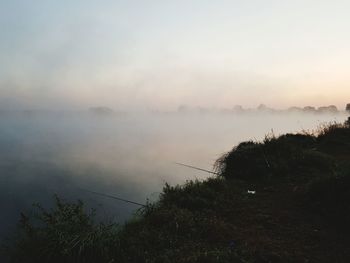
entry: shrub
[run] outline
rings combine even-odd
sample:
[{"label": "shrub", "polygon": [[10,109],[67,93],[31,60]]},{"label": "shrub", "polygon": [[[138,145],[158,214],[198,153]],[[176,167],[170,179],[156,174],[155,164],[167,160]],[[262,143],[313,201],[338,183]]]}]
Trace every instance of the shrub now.
[{"label": "shrub", "polygon": [[257,182],[269,181],[269,182],[282,180],[295,181],[306,181],[316,176],[333,173],[335,166],[334,160],[328,155],[324,153],[315,150],[316,140],[315,136],[298,134],[296,135],[288,134],[278,137],[266,137],[263,143],[258,143],[250,141],[241,143],[230,152],[219,158],[215,164],[216,171],[222,176],[227,179],[233,179],[233,178]]},{"label": "shrub", "polygon": [[343,124],[331,124],[323,127],[318,131],[317,142],[317,148],[321,151],[335,155],[350,155],[350,126],[348,125],[348,121]]},{"label": "shrub", "polygon": [[111,246],[117,243],[118,224],[98,224],[94,223],[95,212],[93,211],[86,213],[82,202],[72,203],[68,203],[55,196],[55,204],[54,208],[48,211],[43,208],[39,205],[35,205],[37,212],[32,218],[22,213],[20,223],[20,232],[13,248],[8,251],[12,262],[102,262],[111,262],[112,255],[113,251]]}]

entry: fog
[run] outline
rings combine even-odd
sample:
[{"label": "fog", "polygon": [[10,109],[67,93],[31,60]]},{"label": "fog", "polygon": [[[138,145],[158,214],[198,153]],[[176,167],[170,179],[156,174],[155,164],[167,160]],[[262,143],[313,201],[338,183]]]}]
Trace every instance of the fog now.
[{"label": "fog", "polygon": [[90,207],[98,208],[98,217],[123,222],[130,217],[139,207],[92,194],[83,190],[84,189],[110,194],[142,203],[156,200],[165,182],[172,184],[182,183],[191,179],[204,179],[210,174],[175,165],[176,161],[211,170],[215,160],[240,142],[246,140],[262,140],[266,134],[277,134],[306,130],[310,131],[323,123],[338,121],[342,122],[347,116],[343,113],[330,114],[294,113],[248,113],[240,114],[208,113],[204,114],[194,113],[139,113],[100,115],[89,112],[2,112],[0,116],[0,189],[0,238],[7,236],[14,228],[19,218],[19,213],[30,209],[32,203],[38,202],[49,208],[52,203],[52,197],[55,193],[68,200],[82,199]]}]

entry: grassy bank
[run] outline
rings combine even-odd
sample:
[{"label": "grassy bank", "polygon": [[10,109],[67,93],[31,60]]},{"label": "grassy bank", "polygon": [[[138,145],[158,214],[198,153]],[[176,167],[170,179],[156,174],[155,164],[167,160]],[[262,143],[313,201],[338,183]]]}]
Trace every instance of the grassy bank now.
[{"label": "grassy bank", "polygon": [[47,211],[39,206],[34,217],[22,215],[19,232],[13,243],[9,243],[5,251],[13,262],[213,262],[350,262],[350,253],[348,249],[350,229],[350,122],[343,124],[335,124],[324,127],[316,133],[286,134],[278,137],[271,135],[261,142],[248,141],[242,143],[216,161],[215,168],[219,175],[203,181],[190,181],[180,186],[165,186],[159,200],[141,209],[134,218],[124,225],[112,223],[98,223],[94,221],[94,213],[85,212],[83,203],[66,203],[56,197],[54,209]]}]

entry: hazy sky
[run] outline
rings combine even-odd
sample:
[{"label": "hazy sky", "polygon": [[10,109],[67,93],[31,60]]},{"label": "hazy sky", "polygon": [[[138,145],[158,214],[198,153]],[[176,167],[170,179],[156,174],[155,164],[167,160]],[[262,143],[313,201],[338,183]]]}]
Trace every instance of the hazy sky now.
[{"label": "hazy sky", "polygon": [[339,107],[350,101],[350,1],[295,0],[291,1],[197,0],[118,1],[60,0],[0,0],[0,108],[71,108],[84,109],[89,106],[104,105],[117,109],[174,109],[181,104],[212,107],[231,107],[236,104],[254,108],[259,103],[282,108],[292,106],[335,104]]}]

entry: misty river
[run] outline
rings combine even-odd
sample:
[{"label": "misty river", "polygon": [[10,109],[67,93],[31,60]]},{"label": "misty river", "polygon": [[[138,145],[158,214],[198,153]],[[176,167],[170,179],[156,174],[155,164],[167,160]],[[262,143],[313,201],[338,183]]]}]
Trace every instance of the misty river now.
[{"label": "misty river", "polygon": [[90,207],[97,208],[99,217],[122,222],[131,216],[138,207],[133,205],[89,193],[85,189],[118,196],[142,203],[156,200],[165,183],[178,184],[190,179],[204,179],[210,174],[175,165],[176,161],[211,170],[215,160],[240,142],[246,140],[262,140],[266,134],[292,132],[311,130],[324,123],[337,121],[343,122],[347,116],[343,113],[331,114],[269,114],[265,113],[231,114],[216,113],[200,114],[160,113],[133,113],[121,115],[101,116],[85,112],[38,112],[4,112],[0,116],[0,238],[7,236],[16,225],[21,211],[28,211],[36,201],[46,207],[51,206],[54,193],[67,200],[81,199]]}]

